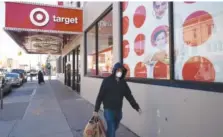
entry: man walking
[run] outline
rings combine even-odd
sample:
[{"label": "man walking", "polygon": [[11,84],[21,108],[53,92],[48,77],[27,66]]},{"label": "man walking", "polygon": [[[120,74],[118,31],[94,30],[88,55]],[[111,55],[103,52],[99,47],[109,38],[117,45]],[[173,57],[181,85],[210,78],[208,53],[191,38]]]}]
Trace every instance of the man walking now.
[{"label": "man walking", "polygon": [[113,70],[112,75],[104,79],[102,83],[96,100],[95,109],[93,115],[97,117],[98,116],[98,112],[100,108],[101,103],[103,102],[104,110],[104,115],[107,125],[107,137],[115,137],[115,133],[118,128],[120,122],[122,118],[122,112],[123,98],[125,97],[129,102],[133,108],[141,114],[141,110],[138,104],[135,100],[127,83],[124,78],[127,72],[127,71],[120,63],[116,63],[114,66]]}]

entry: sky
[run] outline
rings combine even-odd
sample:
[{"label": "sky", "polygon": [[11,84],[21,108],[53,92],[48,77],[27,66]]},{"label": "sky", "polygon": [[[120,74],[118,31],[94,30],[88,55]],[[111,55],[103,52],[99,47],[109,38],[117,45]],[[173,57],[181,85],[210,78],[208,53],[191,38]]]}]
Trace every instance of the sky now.
[{"label": "sky", "polygon": [[[4,1],[0,1],[0,59],[5,57],[10,58],[12,58],[25,63],[25,64],[31,62],[36,64],[36,62],[38,59],[38,55],[28,54],[26,54],[24,50],[19,47],[13,40],[3,29],[3,28],[5,25],[5,5]],[[36,1],[37,3],[50,4],[57,4],[57,1]],[[22,51],[22,56],[18,56],[18,52]],[[29,0],[33,2],[35,1],[31,0]]]}]

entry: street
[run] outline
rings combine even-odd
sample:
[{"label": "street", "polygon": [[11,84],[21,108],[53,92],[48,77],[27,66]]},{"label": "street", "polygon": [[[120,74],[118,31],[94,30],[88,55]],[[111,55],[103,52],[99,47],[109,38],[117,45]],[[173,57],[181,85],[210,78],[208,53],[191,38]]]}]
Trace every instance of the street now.
[{"label": "street", "polygon": [[[4,109],[0,111],[0,133],[1,137],[82,137],[82,133],[85,126],[92,115],[93,109],[93,105],[88,102],[82,98],[76,93],[71,90],[55,79],[55,77],[52,77],[52,80],[48,81],[46,76],[46,84],[38,85],[36,80],[30,81],[30,80],[22,86],[18,88],[14,88],[12,92],[4,97]],[[118,133],[118,137],[136,137],[135,135],[123,126],[120,126]]]}]

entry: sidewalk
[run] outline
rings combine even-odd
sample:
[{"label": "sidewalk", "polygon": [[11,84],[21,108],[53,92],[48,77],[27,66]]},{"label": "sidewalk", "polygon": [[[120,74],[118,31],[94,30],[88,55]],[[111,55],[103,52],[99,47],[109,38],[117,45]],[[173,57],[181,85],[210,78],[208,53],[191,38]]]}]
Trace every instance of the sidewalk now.
[{"label": "sidewalk", "polygon": [[[35,90],[31,99],[24,115],[22,119],[7,122],[3,125],[1,124],[5,122],[0,121],[0,136],[3,137],[82,137],[82,133],[85,126],[92,115],[93,109],[93,105],[89,103],[85,100],[81,98],[78,94],[71,90],[60,82],[56,80],[52,80],[49,82],[47,81],[45,85],[37,86],[36,90]],[[138,137],[121,125],[117,133],[117,137]],[[3,133],[2,129],[6,129],[4,131],[5,134],[1,134]]]}]

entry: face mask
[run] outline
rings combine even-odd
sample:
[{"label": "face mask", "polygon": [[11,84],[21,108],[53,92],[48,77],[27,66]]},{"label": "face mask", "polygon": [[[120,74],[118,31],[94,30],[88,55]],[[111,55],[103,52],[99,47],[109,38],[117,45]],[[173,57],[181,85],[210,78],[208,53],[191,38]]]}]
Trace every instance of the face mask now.
[{"label": "face mask", "polygon": [[116,75],[116,77],[120,78],[122,76],[122,72],[117,72]]}]

